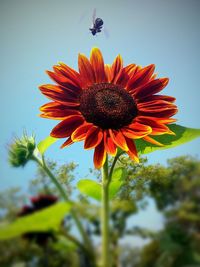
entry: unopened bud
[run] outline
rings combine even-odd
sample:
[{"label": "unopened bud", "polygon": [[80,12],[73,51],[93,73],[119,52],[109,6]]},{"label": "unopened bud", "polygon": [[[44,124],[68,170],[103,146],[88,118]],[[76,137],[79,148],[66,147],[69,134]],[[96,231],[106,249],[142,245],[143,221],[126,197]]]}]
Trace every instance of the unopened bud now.
[{"label": "unopened bud", "polygon": [[8,151],[9,156],[9,160],[10,164],[14,167],[18,167],[23,166],[32,158],[35,147],[36,147],[34,135],[29,137],[25,134],[23,134],[22,138],[16,138],[13,143],[9,146],[9,153]]}]

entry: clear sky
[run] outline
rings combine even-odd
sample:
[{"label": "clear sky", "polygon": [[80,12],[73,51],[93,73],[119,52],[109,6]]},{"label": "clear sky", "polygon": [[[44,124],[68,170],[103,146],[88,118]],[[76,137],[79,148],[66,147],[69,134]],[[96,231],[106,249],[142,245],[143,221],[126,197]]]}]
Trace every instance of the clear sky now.
[{"label": "clear sky", "polygon": [[[111,63],[118,52],[122,55],[125,64],[134,63],[141,65],[156,64],[156,71],[160,77],[170,77],[170,82],[165,90],[165,94],[176,96],[179,112],[176,116],[180,125],[196,128],[200,127],[199,119],[200,111],[199,74],[200,20],[200,0],[122,0],[93,1],[43,0],[0,0],[0,30],[1,44],[0,83],[1,97],[0,112],[1,116],[0,147],[0,189],[2,190],[12,185],[19,185],[26,189],[28,182],[34,175],[34,167],[32,163],[23,169],[13,169],[8,166],[6,146],[15,134],[21,136],[24,128],[29,133],[35,132],[38,141],[47,137],[56,122],[38,117],[39,107],[48,101],[37,89],[40,84],[51,82],[44,71],[51,68],[53,64],[62,61],[77,69],[77,56],[80,51],[88,56],[90,51],[93,46],[99,47],[102,51],[106,63]],[[80,177],[87,176],[89,167],[93,166],[92,157],[94,151],[84,151],[81,143],[75,144],[69,148],[59,150],[61,142],[57,142],[49,149],[47,156],[63,163],[73,160],[79,164],[78,170]],[[195,141],[174,149],[156,152],[148,156],[150,163],[159,162],[164,163],[168,158],[184,154],[190,154],[199,156],[200,140]],[[88,30],[92,22],[92,14],[95,7],[98,15],[103,19],[110,36],[106,38],[103,33],[93,37]]]}]

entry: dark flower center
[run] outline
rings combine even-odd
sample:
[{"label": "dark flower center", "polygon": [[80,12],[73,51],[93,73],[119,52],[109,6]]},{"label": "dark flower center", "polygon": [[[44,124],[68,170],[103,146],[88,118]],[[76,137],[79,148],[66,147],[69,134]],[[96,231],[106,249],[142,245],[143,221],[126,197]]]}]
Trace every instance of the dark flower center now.
[{"label": "dark flower center", "polygon": [[104,129],[119,129],[131,123],[133,119],[137,116],[137,108],[135,103],[131,95],[124,89],[116,85],[107,83],[102,83],[100,84],[95,84],[87,89],[83,90],[80,99],[80,110],[87,122],[90,122]]}]

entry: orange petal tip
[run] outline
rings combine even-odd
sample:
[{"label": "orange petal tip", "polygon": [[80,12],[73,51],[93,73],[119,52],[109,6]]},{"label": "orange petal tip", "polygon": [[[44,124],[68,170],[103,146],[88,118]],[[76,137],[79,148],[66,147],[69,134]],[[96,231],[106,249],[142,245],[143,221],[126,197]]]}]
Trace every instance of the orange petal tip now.
[{"label": "orange petal tip", "polygon": [[42,90],[44,86],[45,85],[40,85],[38,86],[39,90]]},{"label": "orange petal tip", "polygon": [[138,157],[135,157],[134,159],[136,163],[139,163],[140,162]]},{"label": "orange petal tip", "polygon": [[46,70],[45,69],[45,74],[46,72],[49,76],[52,72],[53,71]]},{"label": "orange petal tip", "polygon": [[85,54],[81,53],[80,54],[79,52],[78,57],[86,57]]},{"label": "orange petal tip", "polygon": [[170,130],[166,133],[168,134],[176,136],[176,132],[175,134],[174,132]]},{"label": "orange petal tip", "polygon": [[159,79],[164,86],[166,86],[169,82],[169,78],[165,77],[166,78],[161,78]]},{"label": "orange petal tip", "polygon": [[95,47],[94,46],[91,50],[91,53],[99,52],[101,50],[99,48]]},{"label": "orange petal tip", "polygon": [[58,65],[65,65],[65,63],[61,61],[58,61]]}]

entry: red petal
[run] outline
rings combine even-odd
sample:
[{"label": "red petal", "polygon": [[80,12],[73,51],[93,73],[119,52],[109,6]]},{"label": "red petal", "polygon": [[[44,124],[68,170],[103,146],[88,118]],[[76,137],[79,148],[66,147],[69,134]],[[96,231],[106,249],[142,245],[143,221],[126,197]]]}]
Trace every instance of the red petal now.
[{"label": "red petal", "polygon": [[128,151],[128,147],[126,143],[126,141],[124,136],[120,130],[113,130],[109,129],[109,133],[113,141],[117,146],[126,151]]},{"label": "red petal", "polygon": [[137,68],[136,64],[131,64],[127,65],[127,66],[123,68],[125,72],[130,76],[128,77],[132,77],[133,74],[135,74]]},{"label": "red petal", "polygon": [[139,103],[143,103],[157,100],[162,100],[168,102],[172,102],[172,103],[177,99],[171,96],[161,95],[152,95],[141,99],[137,99],[137,100]]},{"label": "red petal", "polygon": [[105,73],[104,66],[104,62],[103,57],[100,50],[97,48],[93,48],[91,52],[90,61],[94,71],[96,83],[106,82],[107,80]]},{"label": "red petal", "polygon": [[75,93],[70,90],[69,89],[54,85],[47,84],[39,87],[39,88],[44,95],[53,100],[57,101],[62,104],[66,106],[79,106],[78,94]]},{"label": "red petal", "polygon": [[111,82],[112,78],[112,74],[111,67],[109,64],[105,64],[104,68],[105,66],[105,72],[108,82]]},{"label": "red petal", "polygon": [[121,130],[124,136],[125,136],[131,139],[136,139],[141,138],[151,133],[152,131],[151,127],[135,122],[132,124],[127,126],[122,129]]},{"label": "red petal", "polygon": [[106,158],[106,153],[103,140],[102,141],[95,149],[94,152],[94,157],[93,157],[95,168],[99,169],[100,168],[104,165]]},{"label": "red petal", "polygon": [[165,117],[168,118],[172,116],[177,113],[178,110],[177,109],[176,105],[175,105],[170,102],[169,102],[162,100],[152,100],[150,99],[154,99],[155,96],[151,96],[151,98],[148,98],[152,101],[137,103],[137,106],[139,111],[139,115],[144,116],[148,116],[161,118]]},{"label": "red petal", "polygon": [[77,114],[77,115],[80,114],[80,111],[76,109],[71,108],[56,102],[49,102],[51,103],[44,104],[44,105],[40,107],[40,111],[45,112],[39,116],[42,116],[40,117],[55,119],[62,119],[69,116]]},{"label": "red petal", "polygon": [[61,120],[69,116],[73,115],[77,115],[82,114],[77,110],[70,109],[67,109],[58,111],[47,112],[40,114],[40,117],[45,118],[60,120]]},{"label": "red petal", "polygon": [[78,61],[79,70],[81,77],[81,79],[83,83],[83,87],[86,88],[94,83],[95,83],[95,75],[92,67],[90,62],[86,56],[82,54],[79,54]]},{"label": "red petal", "polygon": [[51,133],[51,136],[54,137],[60,138],[69,137],[73,132],[77,128],[84,122],[84,118],[82,116],[78,115],[72,115],[64,120],[54,127]]},{"label": "red petal", "polygon": [[111,67],[112,77],[111,82],[113,81],[120,71],[122,69],[123,65],[123,61],[121,56],[119,54],[115,59]]},{"label": "red petal", "polygon": [[146,125],[149,125],[152,129],[151,135],[159,135],[168,133],[169,134],[173,134],[174,136],[174,134],[167,126],[162,124],[157,121],[150,119],[152,118],[138,117],[137,120],[139,122]]},{"label": "red petal", "polygon": [[79,96],[79,92],[73,90],[69,88],[63,87],[65,86],[57,85],[49,84],[45,84],[40,86],[39,87],[39,88],[41,91],[45,93],[47,90],[47,92],[51,91],[57,93],[62,93],[68,95],[69,97],[76,98]]},{"label": "red petal", "polygon": [[57,102],[51,102],[47,103],[40,107],[40,111],[43,112],[48,112],[63,111],[67,110],[71,109],[69,110],[80,112],[75,108],[69,108],[64,105],[61,104]]},{"label": "red petal", "polygon": [[63,148],[71,145],[72,143],[73,145],[73,140],[72,142],[71,137],[69,137],[61,146],[60,148]]},{"label": "red petal", "polygon": [[[137,106],[139,110],[139,112],[154,113],[160,112],[168,110],[177,110],[176,104],[175,106],[174,104],[161,100],[157,100],[153,101],[138,103]],[[163,117],[165,117],[164,115]]]},{"label": "red petal", "polygon": [[150,127],[139,123],[136,121],[134,121],[134,122],[127,126],[129,128],[136,132],[142,132],[140,131],[148,133],[151,131]]},{"label": "red petal", "polygon": [[56,111],[68,109],[66,106],[56,102],[51,102],[47,103],[41,106],[40,109],[41,112],[47,112]]},{"label": "red petal", "polygon": [[60,65],[56,65],[53,67],[55,71],[56,72],[61,74],[69,79],[75,84],[79,87],[81,87],[80,80],[81,79],[80,74],[73,69],[67,65],[61,62],[60,61]]},{"label": "red petal", "polygon": [[149,81],[152,76],[153,73],[155,69],[155,65],[153,64],[150,65],[141,69],[134,75],[132,77],[129,82],[127,86],[127,90],[130,91],[138,87],[143,85]]},{"label": "red petal", "polygon": [[103,138],[103,134],[102,130],[98,127],[94,126],[93,125],[89,131],[88,131],[86,136],[84,145],[84,149],[91,149],[99,145],[99,144]]},{"label": "red petal", "polygon": [[116,80],[116,84],[118,84],[125,88],[126,88],[127,85],[130,79],[130,77],[132,77],[135,73],[137,69],[137,66],[135,64],[131,64],[127,66],[120,70],[122,71],[117,75]]},{"label": "red petal", "polygon": [[135,90],[134,91],[134,96],[139,99],[144,98],[142,97],[147,97],[151,95],[155,94],[161,91],[168,83],[169,79],[167,78],[161,78],[163,79],[159,79],[153,80],[142,86],[141,86]]},{"label": "red petal", "polygon": [[127,145],[129,150],[128,149],[127,153],[133,161],[137,162],[138,163],[139,163],[139,159],[137,154],[137,150],[135,145],[133,141],[128,138],[126,138]]},{"label": "red petal", "polygon": [[115,144],[112,140],[108,131],[104,131],[104,141],[105,149],[107,153],[113,156],[115,156],[117,152],[117,148]]},{"label": "red petal", "polygon": [[165,108],[167,109],[157,110],[156,112],[156,110],[152,112],[146,111],[141,111],[139,114],[139,115],[152,117],[156,117],[160,118],[165,117],[170,117],[176,114],[178,110],[176,109],[178,108],[170,108],[172,109],[168,108],[169,109]]},{"label": "red petal", "polygon": [[125,88],[129,80],[129,76],[125,70],[123,69],[121,69],[121,70],[118,74],[113,81],[113,83],[118,84],[116,85],[120,85]]},{"label": "red petal", "polygon": [[51,71],[46,71],[47,73],[53,81],[54,81],[58,84],[65,87],[70,89],[76,92],[80,92],[81,90],[82,89],[73,82],[73,81],[61,74],[55,73]]},{"label": "red petal", "polygon": [[157,122],[163,124],[168,124],[174,122],[176,122],[176,119],[172,118],[161,118],[163,117],[159,118],[155,117],[142,116],[138,116],[136,119],[138,122],[141,118],[142,121],[142,119],[149,120],[149,119]]},{"label": "red petal", "polygon": [[155,145],[160,146],[164,146],[164,145],[152,138],[148,136],[146,136],[142,138],[144,139],[144,140]]},{"label": "red petal", "polygon": [[71,137],[74,142],[77,142],[85,139],[86,135],[89,129],[90,130],[92,126],[92,124],[91,124],[86,123],[82,125],[76,129],[73,133]]}]

